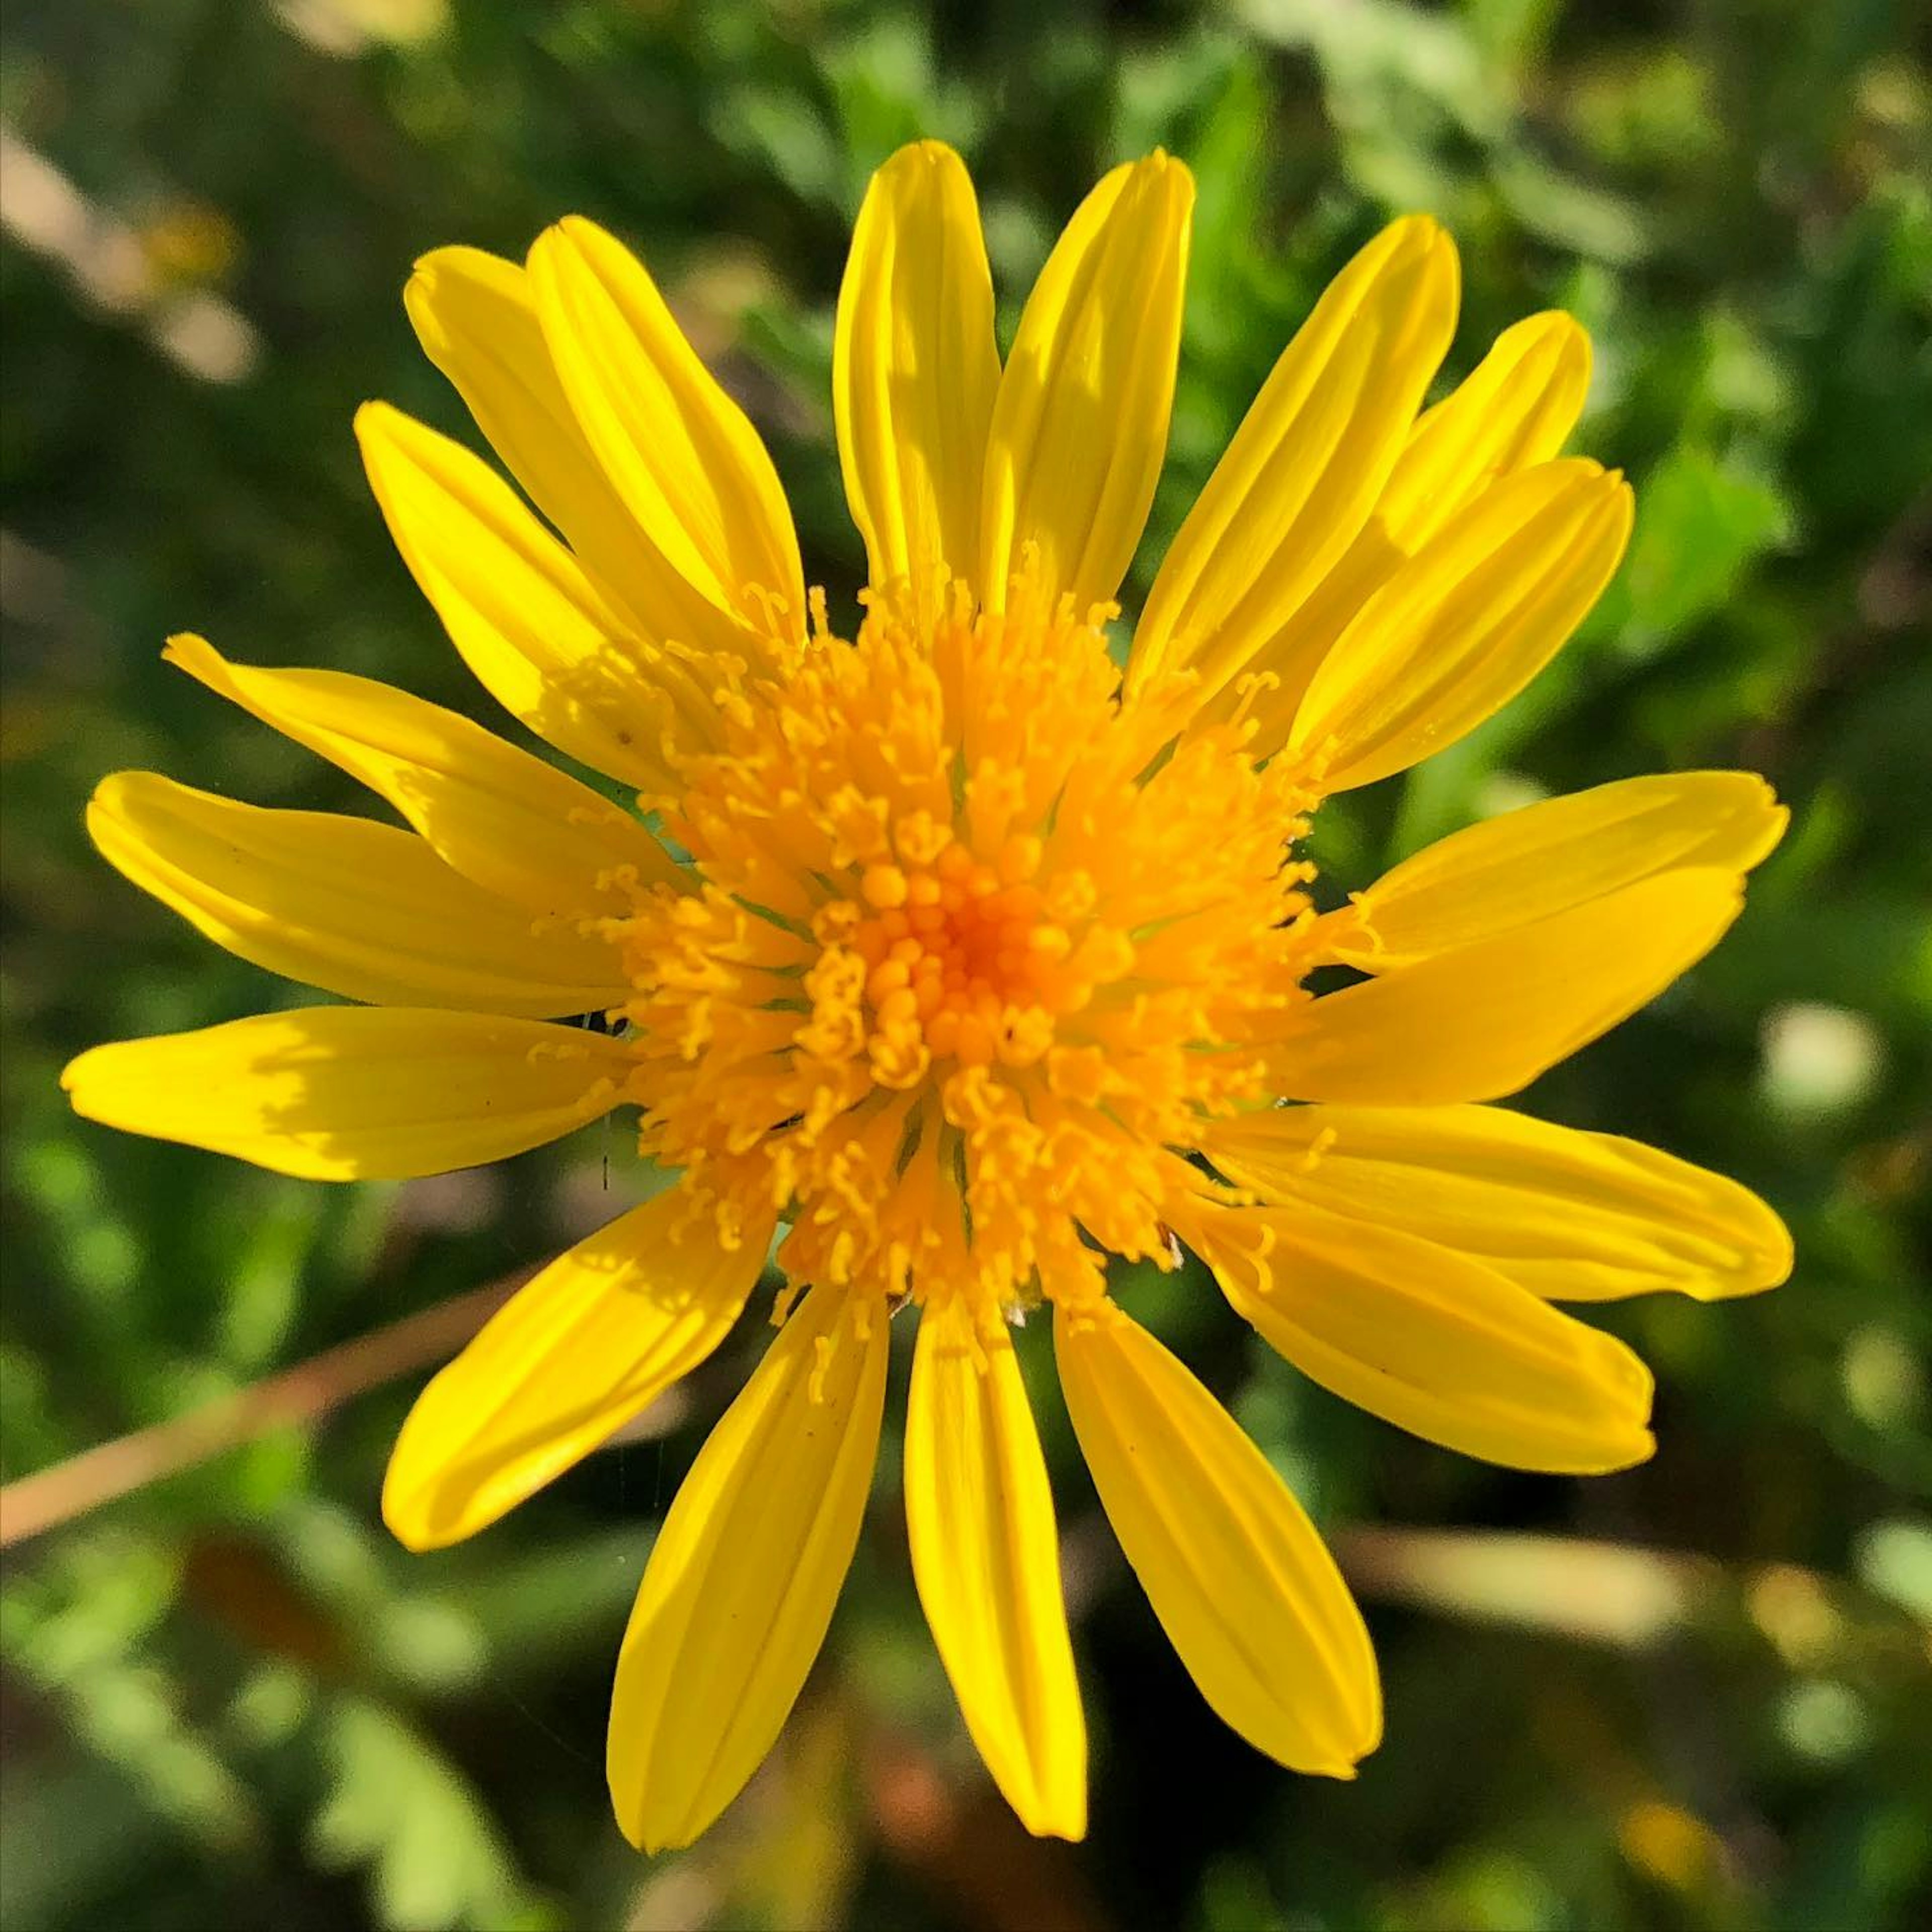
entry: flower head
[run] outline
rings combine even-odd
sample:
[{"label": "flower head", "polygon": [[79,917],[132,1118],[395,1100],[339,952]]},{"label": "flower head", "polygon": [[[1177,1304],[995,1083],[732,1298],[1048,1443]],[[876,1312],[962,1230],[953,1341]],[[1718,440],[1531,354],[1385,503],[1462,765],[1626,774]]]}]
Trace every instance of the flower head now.
[{"label": "flower head", "polygon": [[641,1150],[676,1180],[541,1272],[423,1393],[391,1462],[385,1514],[412,1547],[466,1537],[595,1448],[724,1338],[778,1242],[779,1334],[698,1458],[654,1547],[617,1670],[609,1756],[618,1817],[642,1845],[688,1843],[730,1802],[776,1738],[820,1645],[858,1534],[878,1444],[892,1317],[917,1310],[904,1477],[915,1578],[967,1723],[1003,1792],[1036,1832],[1084,1829],[1084,1744],[1044,1464],[1016,1360],[1013,1327],[1044,1305],[1076,1432],[1129,1559],[1204,1696],[1233,1726],[1286,1766],[1346,1778],[1380,1732],[1373,1654],[1336,1568],[1282,1480],[1188,1370],[1110,1298],[1107,1260],[1202,1258],[1236,1310],[1312,1378],[1435,1442],[1536,1470],[1612,1470],[1648,1454],[1649,1377],[1629,1350],[1552,1305],[1670,1288],[1708,1298],[1768,1287],[1790,1267],[1782,1227],[1743,1189],[1654,1150],[1490,1106],[1647,1001],[1718,940],[1785,815],[1749,775],[1706,772],[1613,783],[1458,832],[1344,900],[1320,896],[1304,836],[1325,796],[1405,770],[1493,713],[1558,650],[1616,569],[1631,518],[1623,481],[1559,449],[1582,403],[1588,345],[1561,314],[1519,323],[1445,400],[1421,408],[1456,318],[1455,254],[1432,222],[1400,220],[1351,262],[1288,346],[1162,562],[1120,664],[1107,633],[1162,458],[1178,344],[1192,182],[1162,154],[1114,170],[1083,202],[1040,275],[1003,368],[973,191],[956,156],[922,142],[880,170],[862,209],[838,313],[834,400],[848,494],[869,556],[871,587],[848,638],[805,581],[784,499],[756,433],[686,345],[644,268],[605,232],[573,219],[544,235],[523,268],[464,248],[426,257],[406,297],[418,333],[535,508],[466,449],[377,404],[357,422],[371,482],[403,556],[478,679],[524,725],[636,794],[634,813],[453,714],[356,677],[232,665],[197,638],[170,646],[183,669],[368,784],[411,828],[248,807],[136,772],[104,782],[89,825],[114,864],[242,956],[354,1000],[90,1052],[66,1076],[83,1114],[319,1178],[422,1174],[517,1152],[621,1106],[638,1109]]}]

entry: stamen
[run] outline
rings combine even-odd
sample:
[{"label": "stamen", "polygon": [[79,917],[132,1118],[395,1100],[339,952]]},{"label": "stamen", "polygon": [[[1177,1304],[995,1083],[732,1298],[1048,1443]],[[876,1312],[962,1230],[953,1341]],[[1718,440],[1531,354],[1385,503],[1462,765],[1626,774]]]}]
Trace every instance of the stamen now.
[{"label": "stamen", "polygon": [[[1104,1250],[1171,1263],[1168,1203],[1190,1184],[1211,1185],[1184,1160],[1207,1121],[1263,1099],[1266,1051],[1306,997],[1299,983],[1316,950],[1305,864],[1289,853],[1306,794],[1287,772],[1256,766],[1239,722],[1191,724],[1169,680],[1156,694],[1126,696],[1101,631],[1114,613],[1048,599],[1024,564],[1004,613],[984,613],[956,579],[937,594],[875,586],[852,643],[832,638],[822,594],[811,596],[812,641],[747,672],[718,717],[712,748],[683,762],[682,796],[664,830],[690,853],[703,884],[683,893],[628,878],[635,915],[608,923],[623,945],[635,992],[622,1009],[640,1058],[634,1088],[649,1097],[640,1142],[665,1165],[698,1166],[744,1223],[775,1203],[790,1226],[779,1256],[790,1278],[839,1288],[858,1324],[905,1299],[957,1299],[975,1342],[1044,1297],[1085,1309],[1105,1304]],[[844,1326],[818,1344],[814,1400]]]}]

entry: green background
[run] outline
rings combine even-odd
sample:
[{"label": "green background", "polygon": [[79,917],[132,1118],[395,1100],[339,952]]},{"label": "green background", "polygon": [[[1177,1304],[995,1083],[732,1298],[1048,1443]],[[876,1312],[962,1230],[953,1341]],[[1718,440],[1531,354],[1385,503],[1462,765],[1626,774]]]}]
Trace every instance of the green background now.
[{"label": "green background", "polygon": [[832,1638],[779,1754],[694,1851],[647,1862],[622,1843],[600,1773],[607,1687],[616,1640],[663,1504],[761,1342],[754,1318],[647,1433],[596,1458],[477,1543],[433,1558],[394,1546],[376,1515],[386,1450],[422,1366],[358,1394],[339,1358],[303,1384],[328,1413],[317,1426],[272,1428],[7,1552],[0,1586],[0,1922],[12,1928],[832,1926],[1247,1928],[1886,1928],[1932,1922],[1932,94],[1923,20],[1875,0],[1246,0],[1231,6],[994,1],[932,11],[818,0],[609,0],[529,8],[441,0],[14,0],[6,10],[4,302],[4,1326],[0,1326],[0,1449],[9,1480],[268,1376],[555,1250],[629,1198],[640,1178],[621,1135],[603,1131],[492,1171],[398,1187],[330,1190],[118,1136],[66,1114],[55,1084],[62,1060],[96,1040],[231,1018],[301,995],[218,955],[89,850],[80,826],[92,784],[131,764],[267,803],[361,808],[343,778],[296,752],[158,662],[172,628],[248,660],[344,668],[488,716],[386,542],[350,434],[360,400],[382,396],[454,428],[452,400],[414,348],[398,296],[412,258],[440,242],[520,254],[561,212],[596,216],[637,246],[770,440],[800,521],[808,572],[846,610],[861,562],[842,509],[826,400],[832,302],[867,174],[916,135],[962,147],[980,184],[1009,331],[1016,300],[1090,179],[1157,142],[1190,160],[1200,200],[1172,456],[1129,602],[1292,328],[1327,278],[1390,214],[1426,208],[1462,247],[1466,283],[1451,374],[1511,319],[1552,302],[1572,308],[1598,344],[1580,442],[1637,488],[1634,548],[1603,607],[1558,664],[1472,740],[1324,814],[1319,856],[1358,886],[1383,862],[1474,817],[1536,796],[1654,769],[1741,764],[1767,772],[1795,808],[1784,846],[1714,958],[1613,1036],[1540,1084],[1529,1104],[1574,1124],[1620,1129],[1739,1175],[1792,1223],[1799,1262],[1789,1286],[1723,1308],[1649,1301],[1603,1318],[1655,1364],[1662,1449],[1648,1466],[1591,1483],[1522,1477],[1466,1462],[1346,1410],[1299,1380],[1240,1330],[1202,1280],[1130,1284],[1333,1532],[1385,1665],[1388,1741],[1344,1787],[1280,1773],[1224,1732],[1196,1698],[1101,1524],[1054,1397],[1043,1393],[1095,1760],[1094,1829],[1078,1848],[1028,1842],[990,1795],[918,1622],[888,1438],[878,1496]]}]

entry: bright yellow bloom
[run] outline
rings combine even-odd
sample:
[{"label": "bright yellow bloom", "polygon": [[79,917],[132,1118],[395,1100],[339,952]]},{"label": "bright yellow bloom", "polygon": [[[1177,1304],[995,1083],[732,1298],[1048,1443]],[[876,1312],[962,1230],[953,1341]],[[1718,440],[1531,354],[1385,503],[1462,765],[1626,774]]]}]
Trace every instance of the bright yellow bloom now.
[{"label": "bright yellow bloom", "polygon": [[[1001,1790],[1032,1830],[1077,1838],[1085,1826],[1084,1732],[1058,1576],[1054,1510],[1011,1331],[1045,1304],[1071,1419],[1124,1550],[1202,1693],[1234,1728],[1287,1766],[1346,1778],[1381,1728],[1373,1654],[1336,1568],[1282,1480],[1188,1370],[1108,1298],[1106,1258],[1205,1261],[1235,1309],[1314,1380],[1435,1442],[1529,1469],[1604,1472],[1648,1454],[1649,1376],[1630,1351],[1551,1305],[1670,1288],[1707,1299],[1770,1286],[1791,1261],[1778,1219],[1742,1188],[1656,1150],[1490,1107],[1646,1002],[1718,940],[1786,817],[1756,778],[1718,772],[1628,780],[1477,825],[1322,911],[1300,844],[1322,798],[1411,766],[1490,716],[1558,650],[1616,569],[1632,514],[1621,478],[1558,450],[1582,402],[1588,345],[1561,314],[1517,324],[1446,400],[1420,410],[1456,315],[1456,257],[1430,220],[1398,221],[1348,266],[1284,353],[1157,573],[1122,671],[1102,629],[1141,536],[1164,449],[1178,351],[1192,185],[1162,154],[1109,173],[1078,210],[1035,286],[1003,368],[974,192],[956,156],[929,142],[896,155],[866,196],[838,305],[834,397],[842,460],[873,586],[850,642],[808,595],[775,470],[750,423],[696,359],[644,268],[602,230],[566,220],[517,266],[462,248],[427,256],[407,290],[411,319],[540,516],[465,448],[378,404],[357,422],[372,484],[402,554],[478,679],[534,733],[638,794],[638,816],[454,714],[355,676],[231,665],[199,638],[170,646],[188,673],[366,782],[412,830],[244,806],[136,772],[103,784],[89,824],[113,864],[243,958],[352,1000],[84,1054],[66,1082],[86,1116],[318,1178],[419,1175],[516,1153],[622,1105],[639,1108],[643,1153],[681,1177],[538,1274],[424,1392],[394,1451],[384,1511],[412,1548],[467,1537],[584,1456],[718,1345],[752,1290],[780,1228],[781,1332],[698,1460],[653,1549],[616,1672],[608,1767],[619,1820],[647,1848],[688,1843],[731,1800],[776,1738],[822,1641],[871,1486],[893,1315],[917,1307],[904,1484],[916,1582],[968,1725]],[[1353,982],[1316,998],[1309,976],[1340,965]]]}]

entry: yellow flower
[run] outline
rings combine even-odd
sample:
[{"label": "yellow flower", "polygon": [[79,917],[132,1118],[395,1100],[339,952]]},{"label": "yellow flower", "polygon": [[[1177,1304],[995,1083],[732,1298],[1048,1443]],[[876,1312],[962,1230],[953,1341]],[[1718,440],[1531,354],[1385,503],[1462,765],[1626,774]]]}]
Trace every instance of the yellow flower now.
[{"label": "yellow flower", "polygon": [[647,1848],[687,1844],[729,1802],[773,1742],[823,1640],[871,1486],[894,1313],[917,1307],[904,1480],[916,1582],[968,1727],[1006,1797],[1036,1832],[1082,1833],[1086,1755],[1046,1476],[1011,1333],[1044,1304],[1071,1420],[1124,1551],[1202,1693],[1232,1726],[1285,1766],[1346,1778],[1379,1736],[1379,1690],[1368,1636],[1331,1559],[1282,1480],[1189,1370],[1108,1297],[1109,1254],[1172,1268],[1192,1249],[1244,1317],[1314,1380],[1432,1442],[1534,1470],[1610,1471],[1648,1454],[1649,1376],[1628,1349],[1552,1306],[1666,1289],[1715,1298],[1783,1280],[1791,1250],[1776,1216],[1741,1187],[1658,1151],[1489,1106],[1645,1004],[1717,941],[1786,817],[1758,778],[1726,772],[1636,778],[1521,810],[1453,836],[1323,911],[1300,844],[1323,797],[1400,772],[1466,733],[1520,689],[1566,640],[1617,566],[1632,513],[1619,477],[1558,452],[1582,402],[1588,345],[1561,314],[1518,323],[1446,400],[1420,409],[1455,323],[1456,257],[1432,221],[1399,220],[1348,264],[1282,356],[1161,566],[1120,670],[1103,633],[1155,489],[1174,381],[1192,185],[1164,154],[1114,170],[1082,203],[1040,275],[1003,368],[974,192],[956,155],[930,142],[897,154],[866,197],[838,308],[834,401],[843,471],[872,585],[850,642],[808,594],[775,470],[749,422],[694,357],[643,266],[596,226],[566,220],[518,266],[464,248],[428,256],[406,292],[416,331],[539,514],[465,448],[379,404],[357,422],[371,483],[404,557],[480,681],[536,735],[637,793],[637,814],[446,710],[340,673],[244,668],[185,637],[169,653],[189,674],[366,782],[412,828],[249,807],[137,772],[104,782],[89,825],[121,870],[243,958],[352,1000],[83,1054],[65,1078],[86,1116],[322,1179],[418,1175],[508,1155],[634,1105],[644,1154],[681,1178],[544,1270],[423,1393],[394,1454],[384,1511],[412,1548],[467,1537],[584,1456],[715,1348],[736,1320],[782,1226],[780,1333],[697,1460],[653,1549],[616,1672],[608,1772],[623,1828]]}]

